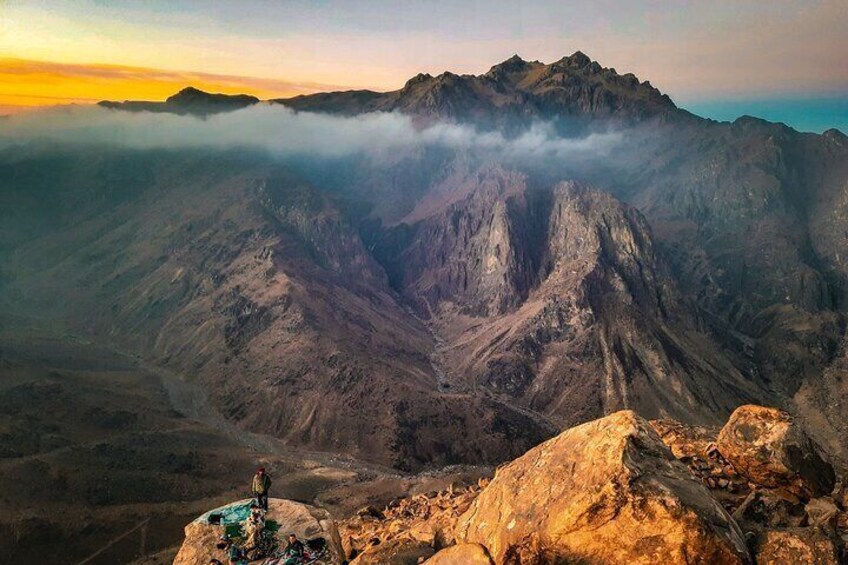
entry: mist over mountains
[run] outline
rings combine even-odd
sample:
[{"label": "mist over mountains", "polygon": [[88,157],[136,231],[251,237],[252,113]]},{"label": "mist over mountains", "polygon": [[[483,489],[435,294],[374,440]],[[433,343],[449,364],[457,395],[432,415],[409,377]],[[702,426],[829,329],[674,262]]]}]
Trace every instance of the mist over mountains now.
[{"label": "mist over mountains", "polygon": [[480,131],[469,125],[439,122],[427,125],[416,125],[410,116],[399,113],[374,112],[351,117],[297,112],[281,105],[262,104],[229,112],[218,113],[199,119],[195,116],[159,112],[117,112],[99,107],[66,107],[10,117],[0,135],[0,142],[4,147],[37,143],[58,143],[77,146],[100,145],[124,147],[132,149],[239,149],[265,150],[275,157],[308,156],[335,158],[362,154],[377,157],[388,152],[415,150],[434,146],[457,151],[489,152],[491,157],[518,159],[605,155],[621,141],[622,133],[615,131],[592,133],[578,137],[562,137],[551,122],[534,122],[523,132],[509,137],[498,131]]}]

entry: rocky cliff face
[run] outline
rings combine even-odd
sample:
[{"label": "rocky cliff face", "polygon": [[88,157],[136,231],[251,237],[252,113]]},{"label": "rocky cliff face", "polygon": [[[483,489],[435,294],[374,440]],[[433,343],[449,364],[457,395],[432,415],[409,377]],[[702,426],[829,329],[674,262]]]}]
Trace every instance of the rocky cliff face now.
[{"label": "rocky cliff face", "polygon": [[[393,277],[393,283],[443,340],[438,351],[447,368],[442,385],[452,390],[481,389],[523,404],[560,422],[571,424],[628,406],[654,416],[672,415],[711,419],[711,414],[727,413],[742,399],[759,393],[703,336],[698,342],[694,323],[662,259],[656,254],[651,231],[643,216],[608,195],[573,182],[529,187],[528,176],[497,167],[485,168],[457,180],[451,193],[464,196],[433,213],[428,203],[410,213],[410,221],[392,229],[385,237],[393,246],[378,255]],[[716,396],[710,383],[723,382],[724,392]]]}]

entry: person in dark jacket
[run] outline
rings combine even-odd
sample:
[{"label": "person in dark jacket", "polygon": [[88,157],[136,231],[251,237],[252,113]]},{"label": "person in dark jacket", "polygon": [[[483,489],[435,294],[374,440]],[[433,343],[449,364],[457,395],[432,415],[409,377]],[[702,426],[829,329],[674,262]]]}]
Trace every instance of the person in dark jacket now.
[{"label": "person in dark jacket", "polygon": [[284,565],[300,565],[303,561],[305,557],[305,549],[304,545],[297,537],[295,533],[290,533],[288,537],[288,543],[286,548],[283,553]]},{"label": "person in dark jacket", "polygon": [[253,478],[252,485],[252,493],[258,504],[263,510],[268,510],[268,495],[271,484],[271,480],[264,468],[259,468]]}]

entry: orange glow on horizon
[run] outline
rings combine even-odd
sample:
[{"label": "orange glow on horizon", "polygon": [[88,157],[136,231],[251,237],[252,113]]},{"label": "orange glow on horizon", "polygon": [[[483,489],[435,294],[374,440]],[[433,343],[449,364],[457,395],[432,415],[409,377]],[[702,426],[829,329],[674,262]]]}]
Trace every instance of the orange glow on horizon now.
[{"label": "orange glow on horizon", "polygon": [[103,100],[140,100],[161,101],[189,85],[210,92],[230,94],[251,94],[262,99],[286,97],[345,87],[308,83],[298,83],[272,79],[191,72],[169,71],[149,68],[98,64],[82,65],[9,58],[0,58],[0,114],[15,113],[38,107],[66,104],[91,104]]}]

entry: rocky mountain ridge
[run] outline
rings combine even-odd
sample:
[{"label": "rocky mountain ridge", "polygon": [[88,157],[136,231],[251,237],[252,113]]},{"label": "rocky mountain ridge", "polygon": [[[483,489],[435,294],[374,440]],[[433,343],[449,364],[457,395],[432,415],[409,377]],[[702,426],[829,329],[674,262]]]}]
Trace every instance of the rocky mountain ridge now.
[{"label": "rocky mountain ridge", "polygon": [[232,111],[249,107],[260,102],[257,97],[245,94],[231,95],[216,93],[208,93],[193,87],[187,87],[169,97],[163,102],[135,101],[102,101],[97,104],[105,108],[134,112],[161,112],[196,115],[201,117],[217,113]]},{"label": "rocky mountain ridge", "polygon": [[[585,118],[590,120],[613,119],[620,123],[632,123],[659,116],[674,114],[677,108],[668,96],[663,94],[646,81],[641,82],[631,73],[620,75],[612,68],[606,68],[578,51],[548,65],[537,61],[528,62],[515,55],[480,75],[460,75],[447,71],[436,76],[421,73],[408,80],[402,89],[388,92],[356,90],[311,94],[269,100],[299,111],[356,114],[371,112],[401,112],[429,120],[451,120],[499,126],[518,125],[527,119],[546,119],[554,115],[564,119]],[[189,86],[162,103],[139,101],[100,101],[100,106],[122,110],[206,114],[243,108],[260,102],[257,98],[247,95],[230,95],[206,93]]]},{"label": "rocky mountain ridge", "polygon": [[[281,102],[297,111],[353,116],[373,111],[405,113],[415,135],[449,121],[448,130],[499,141],[500,147],[541,139],[560,149],[525,152],[438,144],[335,158],[282,156],[246,148],[171,147],[159,149],[37,141],[0,148],[0,329],[25,344],[29,330],[52,336],[44,347],[17,358],[0,342],[1,379],[17,414],[0,423],[0,444],[10,456],[3,466],[17,478],[0,497],[16,516],[2,522],[13,556],[39,544],[39,532],[58,532],[52,559],[79,560],[174,502],[161,502],[126,453],[155,466],[165,452],[177,457],[162,476],[176,490],[203,471],[203,492],[187,491],[193,502],[173,523],[234,493],[243,471],[212,472],[223,460],[214,449],[236,450],[239,469],[250,469],[251,448],[273,442],[282,453],[318,450],[395,468],[363,471],[362,480],[384,493],[414,472],[462,463],[504,464],[571,427],[618,412],[617,420],[571,432],[563,442],[571,453],[585,453],[598,428],[618,439],[603,446],[627,455],[624,467],[600,458],[606,474],[583,476],[584,491],[616,477],[625,515],[648,507],[679,534],[663,541],[650,534],[630,550],[679,554],[689,547],[729,562],[832,560],[841,543],[829,525],[844,523],[845,500],[824,494],[828,473],[806,474],[814,440],[835,464],[848,455],[845,243],[848,144],[843,133],[808,134],[750,117],[722,124],[687,114],[647,85],[575,55],[551,66],[512,59],[479,76],[419,76],[396,93],[327,93]],[[453,525],[479,496],[466,490],[401,503],[389,513],[371,490],[362,497],[391,519],[344,524],[367,563],[398,554],[483,563],[495,555],[527,560],[581,545],[603,554],[589,539],[564,549],[540,535],[511,539],[510,528],[468,522],[468,540],[446,549],[418,512]],[[106,376],[85,372],[85,392],[60,380],[103,362],[55,353],[55,362],[30,376],[27,363],[66,342],[109,350],[199,393],[189,402],[170,403],[174,385],[140,386],[104,403],[112,388],[93,385]],[[181,123],[214,127],[216,111],[233,110],[234,123],[257,102],[187,91],[168,102],[115,107],[188,115]],[[121,505],[89,512],[88,502],[101,491],[76,478],[96,464],[117,469]],[[284,495],[317,504],[327,470],[294,471]],[[787,408],[795,416],[753,415],[721,443],[718,429],[739,405],[751,403]],[[43,514],[44,492],[62,492],[67,520]],[[173,543],[179,527],[159,523],[157,549]],[[113,555],[136,555],[136,538],[127,538]],[[34,467],[51,487],[38,490],[29,478]],[[654,428],[680,461],[670,459],[649,428]],[[80,430],[62,431],[67,414],[80,421]],[[327,496],[348,502],[352,484]],[[120,383],[150,378],[146,371],[124,375]],[[355,481],[345,469],[332,471],[339,482]],[[428,536],[409,545],[399,531]],[[789,432],[802,423],[811,442]],[[261,112],[293,113],[266,102]],[[91,409],[114,402],[115,415]],[[33,429],[45,430],[43,444],[32,441]],[[211,422],[195,429],[181,418]],[[631,491],[625,477],[643,478]],[[106,426],[126,426],[106,437]]]},{"label": "rocky mountain ridge", "polygon": [[646,82],[641,82],[632,74],[619,75],[613,68],[605,68],[579,51],[550,64],[524,61],[516,55],[480,75],[459,75],[449,72],[435,76],[420,74],[412,78],[399,90],[390,92],[354,91],[305,95],[273,101],[300,111],[323,112],[352,114],[379,111],[398,111],[430,120],[452,120],[477,123],[489,127],[493,126],[506,127],[531,119],[545,119],[554,116],[564,119],[613,119],[618,123],[631,123],[674,112],[676,108],[671,99]]},{"label": "rocky mountain ridge", "polygon": [[[434,216],[399,226],[400,236],[388,235],[396,248],[379,257],[395,277],[394,285],[412,305],[453,346],[444,356],[454,374],[466,376],[448,383],[462,390],[479,386],[517,400],[567,426],[629,405],[644,413],[684,416],[708,421],[713,414],[731,410],[733,404],[763,394],[744,380],[717,351],[710,352],[711,366],[702,362],[703,344],[693,344],[687,332],[698,333],[662,260],[655,254],[652,234],[643,216],[608,195],[582,185],[568,182],[530,190],[527,176],[498,168],[480,170],[457,182],[465,196]],[[708,390],[710,380],[723,386],[730,401],[723,407]],[[670,389],[678,392],[675,398],[665,396]],[[569,359],[581,359],[579,367],[569,363]],[[653,384],[665,378],[664,387]],[[721,374],[714,368],[723,363]]]}]

